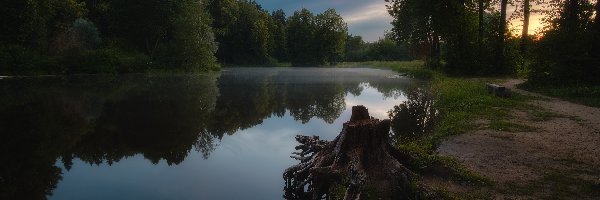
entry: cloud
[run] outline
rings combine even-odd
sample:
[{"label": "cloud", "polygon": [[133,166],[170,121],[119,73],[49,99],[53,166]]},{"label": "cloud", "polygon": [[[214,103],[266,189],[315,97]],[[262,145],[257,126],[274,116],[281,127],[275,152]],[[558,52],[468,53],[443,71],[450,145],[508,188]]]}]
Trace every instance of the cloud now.
[{"label": "cloud", "polygon": [[368,21],[379,20],[386,19],[384,20],[391,19],[391,18],[387,11],[385,7],[385,2],[383,3],[379,3],[373,4],[343,13],[342,16],[347,23],[352,23]]},{"label": "cloud", "polygon": [[392,27],[389,20],[373,19],[375,20],[367,20],[353,23],[349,23],[349,33],[353,35],[358,35],[362,36],[363,40],[372,42],[377,40],[381,37],[383,37],[385,31],[391,29]]},{"label": "cloud", "polygon": [[392,21],[392,17],[388,13],[384,1],[376,1],[369,4],[347,10],[339,11],[347,24],[348,22],[349,32],[354,35],[358,35],[362,36],[365,41],[374,41],[378,39],[383,36],[385,31],[391,29],[392,27],[390,23]]},{"label": "cloud", "polygon": [[311,10],[314,14],[319,13],[329,8],[334,8],[344,19],[348,25],[350,34],[362,36],[365,41],[374,41],[383,36],[385,30],[390,30],[392,27],[390,23],[392,21],[392,17],[387,13],[386,2],[382,0],[371,1],[359,0],[332,0],[328,1],[316,0],[304,0],[300,1],[296,0],[257,0],[265,9],[270,10],[283,9],[289,17],[295,11],[304,8]]}]

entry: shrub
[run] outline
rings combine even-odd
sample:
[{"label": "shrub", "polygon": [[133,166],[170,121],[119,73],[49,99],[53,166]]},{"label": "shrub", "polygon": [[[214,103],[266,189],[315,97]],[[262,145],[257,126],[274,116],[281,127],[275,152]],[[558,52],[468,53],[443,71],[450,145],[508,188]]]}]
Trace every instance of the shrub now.
[{"label": "shrub", "polygon": [[71,51],[82,51],[87,50],[94,49],[100,46],[101,40],[97,29],[93,22],[82,18],[78,18],[78,19],[74,21],[71,27],[66,30],[61,34],[59,34],[55,40],[53,45],[53,49],[55,54],[62,55]]},{"label": "shrub", "polygon": [[64,68],[58,64],[57,59],[47,55],[42,54],[35,50],[18,45],[0,45],[0,72],[4,75],[15,75],[17,74],[22,75],[45,74],[52,74],[64,72]]},{"label": "shrub", "polygon": [[117,48],[108,47],[100,49],[94,50],[89,50],[78,52],[73,52],[63,58],[63,64],[67,66],[68,70],[68,73],[122,73],[143,72],[149,67],[150,60],[147,55],[137,52],[128,52]]}]

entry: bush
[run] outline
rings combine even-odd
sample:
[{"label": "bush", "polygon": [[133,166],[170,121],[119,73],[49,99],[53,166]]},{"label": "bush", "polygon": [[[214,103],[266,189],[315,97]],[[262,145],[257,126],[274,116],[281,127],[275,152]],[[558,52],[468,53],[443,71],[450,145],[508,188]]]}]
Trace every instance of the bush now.
[{"label": "bush", "polygon": [[47,55],[42,54],[35,50],[18,45],[0,45],[0,72],[3,75],[24,75],[47,74],[60,73],[64,71],[64,68],[58,64],[57,59]]},{"label": "bush", "polygon": [[358,61],[402,61],[411,60],[411,56],[408,48],[403,45],[399,45],[391,39],[387,37],[378,39],[378,41],[367,43],[362,42],[362,40],[360,37],[357,39],[361,39],[361,42],[351,47],[346,47],[345,57],[345,61],[355,62]]},{"label": "bush", "polygon": [[82,18],[78,18],[78,19],[74,21],[71,27],[66,30],[61,34],[59,34],[53,44],[53,49],[56,54],[61,55],[70,51],[80,51],[94,49],[100,46],[101,40],[97,29],[93,22]]},{"label": "bush", "polygon": [[87,48],[94,48],[99,46],[101,42],[101,41],[98,30],[94,24],[94,23],[86,19],[78,18],[73,24],[71,30],[77,34],[83,46]]},{"label": "bush", "polygon": [[73,52],[67,56],[63,57],[63,63],[68,69],[68,73],[121,73],[144,72],[149,67],[150,59],[144,54],[137,52],[127,52],[117,48],[108,47],[100,49],[77,52]]}]

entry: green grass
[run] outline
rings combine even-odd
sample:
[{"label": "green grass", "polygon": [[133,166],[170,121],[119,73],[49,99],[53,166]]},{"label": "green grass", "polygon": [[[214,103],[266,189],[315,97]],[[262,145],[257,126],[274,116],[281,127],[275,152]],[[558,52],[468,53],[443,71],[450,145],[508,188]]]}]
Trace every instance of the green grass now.
[{"label": "green grass", "polygon": [[[479,120],[490,121],[486,128],[511,132],[524,132],[536,130],[528,125],[511,122],[511,110],[516,109],[532,111],[534,107],[526,103],[534,98],[514,93],[510,98],[501,98],[488,94],[485,84],[490,82],[499,83],[502,79],[486,77],[459,77],[449,76],[439,71],[423,67],[423,62],[419,61],[410,62],[370,62],[346,64],[346,66],[370,66],[382,68],[388,68],[416,78],[429,80],[431,89],[436,96],[437,106],[441,113],[441,117],[437,123],[432,133],[425,135],[418,140],[401,143],[396,146],[401,150],[407,152],[414,156],[418,160],[409,167],[415,169],[424,168],[435,163],[441,163],[445,168],[449,169],[448,174],[451,180],[478,185],[486,185],[492,183],[488,179],[470,171],[457,161],[447,157],[437,155],[436,150],[440,143],[450,136],[463,134],[477,130],[481,128],[475,121]],[[541,113],[542,117],[550,117]]]},{"label": "green grass", "polygon": [[503,120],[495,120],[497,121],[492,121],[489,126],[489,128],[493,129],[493,130],[509,132],[531,132],[536,130],[536,128],[527,125],[514,123]]},{"label": "green grass", "polygon": [[519,88],[534,92],[540,93],[549,96],[560,98],[569,101],[589,106],[596,107],[600,107],[600,86],[579,85],[571,86],[546,86],[534,85],[526,83],[519,86]]},{"label": "green grass", "polygon": [[530,114],[530,118],[534,121],[547,121],[554,118],[563,118],[567,117],[567,116],[553,112],[540,110],[535,110],[531,113]]},{"label": "green grass", "polygon": [[503,80],[497,78],[481,77],[457,77],[449,76],[441,72],[423,67],[423,61],[396,61],[394,62],[372,62],[354,63],[354,65],[370,66],[388,68],[418,78],[430,80],[431,89],[436,96],[438,108],[442,112],[442,117],[433,132],[432,137],[430,142],[436,143],[440,140],[449,136],[463,134],[478,129],[478,125],[473,122],[478,119],[485,119],[490,121],[490,125],[500,128],[507,127],[512,130],[529,130],[530,128],[523,124],[511,123],[506,121],[512,118],[510,111],[513,109],[530,110],[534,109],[527,103],[534,98],[514,93],[510,98],[501,98],[488,94],[485,84],[490,82],[497,83]]},{"label": "green grass", "polygon": [[292,67],[292,64],[289,62],[284,62],[270,61],[264,64],[225,64],[222,66],[226,68],[229,67]]},{"label": "green grass", "polygon": [[[450,136],[463,134],[478,130],[483,128],[507,132],[526,132],[535,131],[537,128],[513,121],[512,110],[518,110],[526,113],[532,121],[546,121],[555,118],[566,118],[577,120],[576,118],[546,111],[528,103],[539,98],[514,93],[510,98],[500,98],[488,94],[484,84],[489,82],[502,83],[502,78],[484,77],[459,77],[449,76],[439,71],[424,68],[422,62],[418,61],[411,62],[380,62],[348,63],[344,66],[368,66],[391,69],[417,78],[429,80],[431,89],[436,96],[438,108],[442,114],[433,131],[419,139],[397,144],[399,149],[412,155],[418,160],[408,168],[415,169],[424,168],[435,163],[442,163],[449,171],[449,180],[471,183],[478,185],[494,184],[489,180],[469,170],[454,159],[438,155],[435,151],[441,142]],[[530,195],[532,191],[550,190],[552,196],[547,198],[560,198],[589,195],[593,187],[600,187],[597,183],[586,181],[568,174],[549,172],[539,180],[520,185],[509,186],[503,193],[509,194]],[[581,87],[577,88],[569,87],[562,88],[544,88],[526,89],[552,96],[559,97],[597,107],[600,105],[600,87]],[[455,198],[464,198],[469,199],[468,194],[460,194]],[[484,124],[475,122],[479,120],[484,121]]]},{"label": "green grass", "polygon": [[428,80],[432,78],[434,71],[423,68],[424,61],[414,60],[416,61],[379,61],[357,62],[345,62],[338,65],[335,67],[369,67],[386,68],[391,69],[400,73],[403,73],[411,77],[415,78],[424,79]]}]

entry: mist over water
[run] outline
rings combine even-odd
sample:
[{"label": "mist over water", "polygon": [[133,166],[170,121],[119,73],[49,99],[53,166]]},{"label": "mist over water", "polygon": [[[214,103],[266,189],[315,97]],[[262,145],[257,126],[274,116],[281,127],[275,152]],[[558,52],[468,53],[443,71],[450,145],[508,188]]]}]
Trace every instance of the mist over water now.
[{"label": "mist over water", "polygon": [[389,70],[354,68],[225,68],[222,72],[196,75],[168,75],[72,76],[48,78],[1,79],[0,92],[1,162],[0,197],[10,198],[89,199],[282,199],[284,182],[282,178],[283,170],[296,162],[288,157],[296,145],[295,134],[316,135],[331,141],[341,130],[342,124],[350,118],[351,106],[364,104],[375,118],[387,118],[389,110],[406,100],[405,93],[421,87],[425,83],[402,77]]}]

